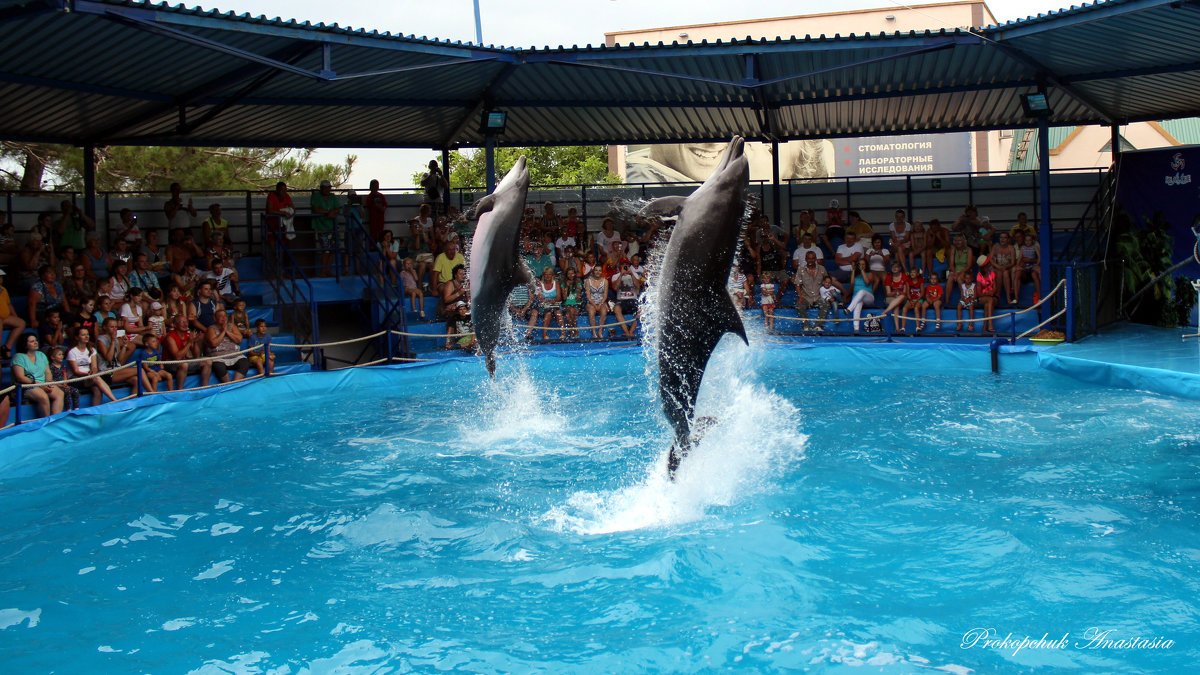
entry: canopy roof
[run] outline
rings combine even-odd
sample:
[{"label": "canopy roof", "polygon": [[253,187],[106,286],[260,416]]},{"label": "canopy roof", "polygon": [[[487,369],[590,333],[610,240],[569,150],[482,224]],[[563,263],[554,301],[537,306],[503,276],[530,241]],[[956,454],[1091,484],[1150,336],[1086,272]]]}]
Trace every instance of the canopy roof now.
[{"label": "canopy roof", "polygon": [[482,145],[479,118],[485,109],[508,112],[507,129],[496,141],[505,145],[554,145],[725,140],[734,134],[761,140],[1027,127],[1036,123],[1022,111],[1021,96],[1044,88],[1051,108],[1050,125],[1116,123],[1184,117],[1200,114],[1200,0],[1110,0],[985,29],[638,46],[520,49],[491,47],[125,0],[0,0],[0,22],[8,29],[0,47],[0,138],[77,144],[159,144],[324,147],[450,147]]}]

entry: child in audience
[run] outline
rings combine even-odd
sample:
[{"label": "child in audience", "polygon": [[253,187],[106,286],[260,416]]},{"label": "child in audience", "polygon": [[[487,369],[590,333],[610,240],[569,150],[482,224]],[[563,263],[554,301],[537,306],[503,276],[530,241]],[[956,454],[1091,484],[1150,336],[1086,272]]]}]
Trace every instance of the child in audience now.
[{"label": "child in audience", "polygon": [[42,346],[42,350],[48,354],[50,349],[66,344],[64,328],[61,318],[61,311],[57,308],[51,308],[46,313],[39,330],[39,342]]},{"label": "child in audience", "polygon": [[969,276],[959,285],[960,295],[960,299],[956,309],[956,314],[959,331],[963,325],[962,316],[963,310],[966,310],[968,321],[965,329],[969,331],[974,331],[974,322],[970,321],[973,317],[973,311],[978,300],[977,293],[977,282],[973,277]]},{"label": "child in audience", "polygon": [[146,319],[146,323],[150,330],[149,332],[159,338],[160,343],[166,332],[166,321],[164,305],[161,302],[155,301],[150,304],[150,314]]},{"label": "child in audience", "polygon": [[117,315],[112,309],[113,303],[112,299],[106,295],[99,295],[97,302],[97,308],[94,315],[95,321],[97,326],[101,326],[106,319],[111,318],[116,319]]},{"label": "child in audience", "polygon": [[760,302],[763,313],[765,326],[768,331],[774,331],[774,314],[776,303],[776,293],[777,287],[770,272],[763,272],[762,278],[763,282],[760,285]]},{"label": "child in audience", "polygon": [[734,301],[735,307],[740,310],[748,309],[749,303],[747,288],[748,281],[739,264],[735,263],[732,267],[730,277],[728,281],[728,289]]},{"label": "child in audience", "polygon": [[150,331],[143,321],[145,311],[141,301],[143,293],[142,289],[133,287],[128,290],[125,301],[122,305],[120,311],[120,318],[125,330],[126,339],[136,342],[140,345],[142,336]]},{"label": "child in audience", "polygon": [[[835,316],[842,304],[843,298],[841,289],[833,285],[834,281],[831,275],[826,275],[822,280],[819,290],[820,303],[824,304],[827,303],[829,316]],[[816,329],[819,333],[825,329],[824,324],[817,324]]]},{"label": "child in audience", "polygon": [[[49,351],[49,365],[52,381],[62,382],[73,377],[64,361],[65,353],[61,346],[54,346]],[[57,386],[64,392],[63,410],[76,410],[79,406],[79,392],[73,385],[64,383]]]},{"label": "child in audience", "polygon": [[885,291],[887,303],[884,314],[893,314],[894,320],[898,330],[903,330],[904,323],[902,317],[898,316],[900,308],[907,300],[906,288],[908,283],[908,276],[903,273],[901,264],[898,259],[890,263],[891,271],[884,280]]},{"label": "child in audience", "polygon": [[157,392],[159,383],[163,381],[167,382],[168,391],[171,390],[171,378],[168,373],[163,372],[163,368],[160,362],[162,358],[159,338],[153,334],[146,334],[142,340],[142,347],[134,351],[129,358],[128,363],[135,363],[140,358],[142,363],[141,373],[143,390],[147,392]]},{"label": "child in audience", "polygon": [[96,320],[95,314],[96,300],[93,298],[87,298],[81,301],[79,310],[69,318],[69,327],[72,332],[80,327],[87,328],[91,334],[95,334]]},{"label": "child in audience", "polygon": [[247,304],[243,298],[236,298],[233,303],[233,310],[230,317],[231,323],[244,333],[248,333],[250,324],[249,318],[246,309]]},{"label": "child in audience", "polygon": [[422,320],[426,318],[423,308],[424,295],[421,286],[418,282],[414,268],[414,260],[411,258],[404,258],[400,278],[404,294],[410,299],[412,306],[412,311],[417,312]]},{"label": "child in audience", "polygon": [[939,284],[939,279],[936,273],[930,272],[927,282],[924,289],[924,299],[920,309],[922,318],[924,318],[928,310],[932,308],[934,311],[935,330],[940,330],[942,325],[941,318],[941,313],[944,296],[944,288]]},{"label": "child in audience", "polygon": [[[267,321],[261,318],[254,323],[254,331],[248,338],[248,348],[262,347],[261,351],[248,352],[248,356],[251,366],[257,369],[259,373],[265,373],[264,366],[268,349],[272,343],[272,337],[267,331]],[[275,355],[272,351],[269,355],[269,362],[270,370],[274,371]]]},{"label": "child in audience", "polygon": [[908,275],[908,281],[906,285],[906,301],[899,315],[899,324],[902,330],[905,323],[905,315],[911,310],[916,332],[921,332],[924,327],[924,317],[920,310],[924,296],[924,278],[920,268],[913,268]]}]

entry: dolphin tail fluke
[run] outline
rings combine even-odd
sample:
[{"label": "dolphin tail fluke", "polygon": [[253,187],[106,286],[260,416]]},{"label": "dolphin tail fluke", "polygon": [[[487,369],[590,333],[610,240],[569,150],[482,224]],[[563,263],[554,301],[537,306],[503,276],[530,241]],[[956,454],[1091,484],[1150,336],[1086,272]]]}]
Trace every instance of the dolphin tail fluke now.
[{"label": "dolphin tail fluke", "polygon": [[668,480],[675,481],[676,472],[683,458],[687,456],[688,448],[685,444],[681,447],[680,443],[676,443],[671,446],[668,456],[667,465],[667,470]]}]

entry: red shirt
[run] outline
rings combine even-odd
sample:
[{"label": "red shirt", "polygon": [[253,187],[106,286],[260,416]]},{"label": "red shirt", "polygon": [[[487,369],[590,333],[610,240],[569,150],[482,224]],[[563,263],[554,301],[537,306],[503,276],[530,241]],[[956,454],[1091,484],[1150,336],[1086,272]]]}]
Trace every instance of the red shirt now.
[{"label": "red shirt", "polygon": [[165,339],[171,342],[175,347],[174,353],[185,358],[184,350],[189,341],[187,333],[181,335],[174,329],[166,334]]},{"label": "red shirt", "polygon": [[943,289],[940,284],[935,283],[925,285],[925,293],[928,300],[935,301],[940,300],[943,294]]}]

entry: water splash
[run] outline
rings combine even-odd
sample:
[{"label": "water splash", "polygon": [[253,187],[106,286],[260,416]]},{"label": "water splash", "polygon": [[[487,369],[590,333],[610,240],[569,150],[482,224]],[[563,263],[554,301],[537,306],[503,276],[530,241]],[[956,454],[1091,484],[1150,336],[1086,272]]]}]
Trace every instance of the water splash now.
[{"label": "water splash", "polygon": [[546,383],[537,381],[531,372],[528,359],[509,359],[504,369],[498,369],[496,380],[482,379],[470,400],[489,401],[489,406],[464,406],[469,413],[460,420],[460,436],[467,447],[487,448],[487,454],[501,454],[517,452],[528,454],[530,448],[541,448],[541,440],[561,433],[568,426],[568,417],[562,408],[559,398]]},{"label": "water splash", "polygon": [[799,411],[786,398],[755,383],[729,376],[729,370],[745,363],[745,348],[725,350],[728,368],[717,367],[714,382],[707,389],[721,392],[698,401],[697,415],[713,415],[718,419],[682,464],[673,483],[666,478],[665,455],[670,439],[663,437],[663,450],[650,465],[632,469],[630,485],[606,492],[579,491],[569,496],[564,505],[551,508],[541,519],[552,529],[589,535],[677,525],[700,520],[714,507],[728,507],[769,490],[786,467],[803,458],[803,447],[808,437],[799,432]]}]

